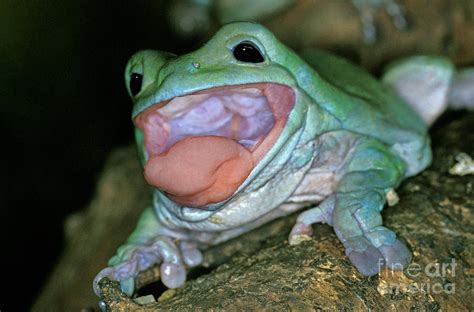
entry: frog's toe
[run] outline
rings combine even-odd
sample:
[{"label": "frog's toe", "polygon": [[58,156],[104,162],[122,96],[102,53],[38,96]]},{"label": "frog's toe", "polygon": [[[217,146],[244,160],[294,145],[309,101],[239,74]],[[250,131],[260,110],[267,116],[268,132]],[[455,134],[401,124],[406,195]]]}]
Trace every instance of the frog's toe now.
[{"label": "frog's toe", "polygon": [[311,225],[303,224],[305,223],[301,223],[297,222],[293,227],[289,235],[288,241],[290,245],[297,245],[303,242],[304,241],[310,240],[313,233],[313,230]]},{"label": "frog's toe", "polygon": [[371,245],[368,245],[365,250],[354,250],[350,251],[347,255],[351,261],[361,274],[365,276],[370,276],[374,275],[378,273],[380,268],[385,265],[385,261],[383,256],[381,252],[376,248]]},{"label": "frog's toe", "polygon": [[119,278],[121,274],[123,277],[123,272],[119,272],[115,267],[107,267],[98,273],[93,282],[93,289],[96,295],[100,297],[101,293],[99,285],[99,281],[106,277],[112,280],[119,281],[123,292],[130,296],[133,294],[135,287],[134,277],[129,277],[122,280]]},{"label": "frog's toe", "polygon": [[93,289],[95,294],[100,297],[101,295],[101,293],[99,285],[99,281],[106,277],[111,278],[109,279],[114,279],[114,268],[112,267],[106,267],[98,273],[94,279],[93,284]]},{"label": "frog's toe", "polygon": [[[113,267],[107,267],[98,274],[95,278],[93,284],[93,288],[96,295],[100,297],[101,293],[100,289],[98,285],[99,281],[105,277],[107,277],[110,279],[114,280],[118,280],[116,273],[116,272]],[[130,277],[126,279],[118,282],[120,282],[120,284],[121,290],[129,296],[132,296],[135,290],[135,282],[134,277]]]},{"label": "frog's toe", "polygon": [[166,287],[171,288],[175,288],[182,287],[186,280],[186,270],[182,264],[177,264],[165,262],[161,265],[160,270],[161,276],[161,280]]},{"label": "frog's toe", "polygon": [[99,281],[105,277],[120,282],[122,291],[131,296],[135,289],[135,284],[134,280],[143,265],[142,260],[143,262],[142,256],[139,252],[135,251],[130,259],[124,261],[114,266],[107,267],[98,273],[94,280],[93,285],[93,289],[97,296],[101,295],[100,289],[98,285]]},{"label": "frog's toe", "polygon": [[184,263],[189,267],[193,267],[197,266],[201,264],[203,260],[203,256],[201,252],[197,247],[195,243],[188,241],[181,241],[180,246],[181,252]]},{"label": "frog's toe", "polygon": [[126,279],[121,281],[120,282],[121,290],[129,296],[131,297],[133,294],[135,290],[135,279],[134,277],[130,277]]},{"label": "frog's toe", "polygon": [[396,270],[401,270],[407,266],[411,262],[412,256],[411,252],[406,246],[406,245],[400,242],[397,238],[392,245],[383,245],[379,247],[379,249],[385,259],[386,264],[385,266],[391,269]]}]

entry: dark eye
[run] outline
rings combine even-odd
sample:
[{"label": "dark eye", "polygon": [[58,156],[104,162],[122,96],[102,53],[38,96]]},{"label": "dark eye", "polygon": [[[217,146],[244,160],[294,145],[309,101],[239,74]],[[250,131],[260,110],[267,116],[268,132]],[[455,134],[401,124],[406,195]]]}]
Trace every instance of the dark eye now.
[{"label": "dark eye", "polygon": [[234,57],[239,61],[253,63],[260,63],[264,61],[264,59],[257,47],[255,47],[252,43],[248,42],[243,42],[238,44],[238,45],[234,47],[233,52]]},{"label": "dark eye", "polygon": [[130,91],[132,95],[133,97],[141,91],[143,76],[143,75],[136,73],[132,73],[130,77]]}]

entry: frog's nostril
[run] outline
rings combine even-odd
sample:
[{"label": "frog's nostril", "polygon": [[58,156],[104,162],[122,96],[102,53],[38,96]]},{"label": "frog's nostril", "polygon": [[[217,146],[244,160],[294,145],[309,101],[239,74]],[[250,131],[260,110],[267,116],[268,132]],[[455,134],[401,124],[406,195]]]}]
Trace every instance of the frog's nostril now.
[{"label": "frog's nostril", "polygon": [[201,65],[199,62],[194,62],[196,61],[192,62],[192,66],[196,69],[199,69]]}]

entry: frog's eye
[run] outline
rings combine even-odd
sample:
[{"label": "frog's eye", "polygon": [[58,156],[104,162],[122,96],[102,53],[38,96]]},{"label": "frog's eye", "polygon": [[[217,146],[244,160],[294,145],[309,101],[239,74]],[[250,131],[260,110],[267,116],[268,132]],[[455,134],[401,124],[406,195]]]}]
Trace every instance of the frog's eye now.
[{"label": "frog's eye", "polygon": [[130,80],[129,85],[130,91],[132,95],[133,96],[137,95],[141,90],[142,86],[143,76],[142,74],[134,73],[133,72],[130,76]]},{"label": "frog's eye", "polygon": [[239,61],[243,62],[254,63],[260,63],[264,61],[264,59],[262,55],[259,50],[253,43],[245,41],[240,43],[234,47],[233,52],[234,57]]}]

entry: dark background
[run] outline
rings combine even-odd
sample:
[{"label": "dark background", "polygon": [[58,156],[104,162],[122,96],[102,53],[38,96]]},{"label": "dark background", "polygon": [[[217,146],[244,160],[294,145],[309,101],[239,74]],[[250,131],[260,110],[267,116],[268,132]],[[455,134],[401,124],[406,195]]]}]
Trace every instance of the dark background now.
[{"label": "dark background", "polygon": [[96,179],[109,152],[115,147],[132,142],[131,104],[123,84],[123,71],[129,57],[138,50],[148,48],[159,49],[179,53],[190,50],[193,46],[184,41],[174,41],[176,37],[168,27],[165,1],[92,1],[34,0],[26,1],[0,0],[0,86],[1,102],[0,127],[3,139],[1,151],[2,177],[0,187],[1,264],[3,284],[0,305],[0,311],[19,311],[28,308],[60,254],[63,243],[63,220],[67,215],[84,207],[93,194]]}]

